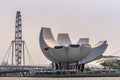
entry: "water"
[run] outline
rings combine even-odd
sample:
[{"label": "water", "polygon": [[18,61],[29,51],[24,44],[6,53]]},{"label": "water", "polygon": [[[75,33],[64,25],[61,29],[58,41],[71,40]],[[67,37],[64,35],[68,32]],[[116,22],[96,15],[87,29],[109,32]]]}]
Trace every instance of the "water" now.
[{"label": "water", "polygon": [[73,78],[34,78],[20,77],[0,77],[0,80],[120,80],[120,77],[87,77]]}]

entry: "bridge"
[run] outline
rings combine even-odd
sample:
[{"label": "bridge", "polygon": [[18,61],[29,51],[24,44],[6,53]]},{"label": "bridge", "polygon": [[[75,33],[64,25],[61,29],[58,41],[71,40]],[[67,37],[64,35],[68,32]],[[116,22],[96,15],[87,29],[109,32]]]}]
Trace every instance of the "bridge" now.
[{"label": "bridge", "polygon": [[51,67],[43,66],[28,66],[30,65],[26,66],[28,65],[24,66],[14,66],[10,65],[12,66],[8,65],[10,66],[6,65],[8,66],[4,65],[0,65],[0,75],[1,77],[8,76],[9,77],[14,76],[19,77],[17,76],[23,77],[32,76],[34,73],[39,72],[47,71],[51,71]]}]

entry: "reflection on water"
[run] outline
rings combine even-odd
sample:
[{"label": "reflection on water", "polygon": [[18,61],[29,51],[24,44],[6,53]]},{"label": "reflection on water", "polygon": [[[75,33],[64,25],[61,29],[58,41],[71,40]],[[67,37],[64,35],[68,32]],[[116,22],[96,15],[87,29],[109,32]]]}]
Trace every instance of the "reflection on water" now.
[{"label": "reflection on water", "polygon": [[86,77],[73,78],[27,78],[23,77],[25,78],[19,77],[0,77],[0,80],[120,80],[120,77],[87,77],[85,78]]}]

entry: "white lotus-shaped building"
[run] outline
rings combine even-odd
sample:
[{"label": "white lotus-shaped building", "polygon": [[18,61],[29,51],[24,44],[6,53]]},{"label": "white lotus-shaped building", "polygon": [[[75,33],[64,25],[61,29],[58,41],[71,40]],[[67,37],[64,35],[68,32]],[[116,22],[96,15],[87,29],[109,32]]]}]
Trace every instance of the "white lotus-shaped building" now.
[{"label": "white lotus-shaped building", "polygon": [[91,47],[90,43],[89,45],[89,38],[80,38],[78,42],[76,44],[72,44],[68,35],[69,34],[63,33],[58,34],[57,39],[57,40],[56,42],[51,32],[51,29],[50,28],[46,28],[42,27],[41,30],[39,39],[40,43],[40,46],[43,53],[48,59],[54,63],[56,63],[56,66],[67,65],[67,63],[76,63],[77,65],[80,64],[85,64],[89,62],[97,59],[102,56],[102,55],[106,49],[108,45],[106,42],[108,41],[101,41],[97,43],[94,47]]}]

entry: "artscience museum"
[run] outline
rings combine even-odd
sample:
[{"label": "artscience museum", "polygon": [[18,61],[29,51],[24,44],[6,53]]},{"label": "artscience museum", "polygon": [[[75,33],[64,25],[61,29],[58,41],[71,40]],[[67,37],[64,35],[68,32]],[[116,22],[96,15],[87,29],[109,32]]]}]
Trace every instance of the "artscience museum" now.
[{"label": "artscience museum", "polygon": [[39,40],[41,49],[43,53],[47,58],[48,59],[52,62],[54,67],[55,67],[56,70],[61,70],[66,69],[64,70],[74,69],[78,70],[83,71],[84,69],[85,64],[97,59],[100,58],[106,49],[108,45],[107,42],[108,41],[102,41],[98,42],[93,48],[89,43],[89,38],[80,38],[77,43],[71,43],[71,41],[68,34],[64,33],[62,33],[58,34],[57,39],[56,41],[53,36],[50,28],[46,28],[42,27],[40,33],[40,35]]}]

